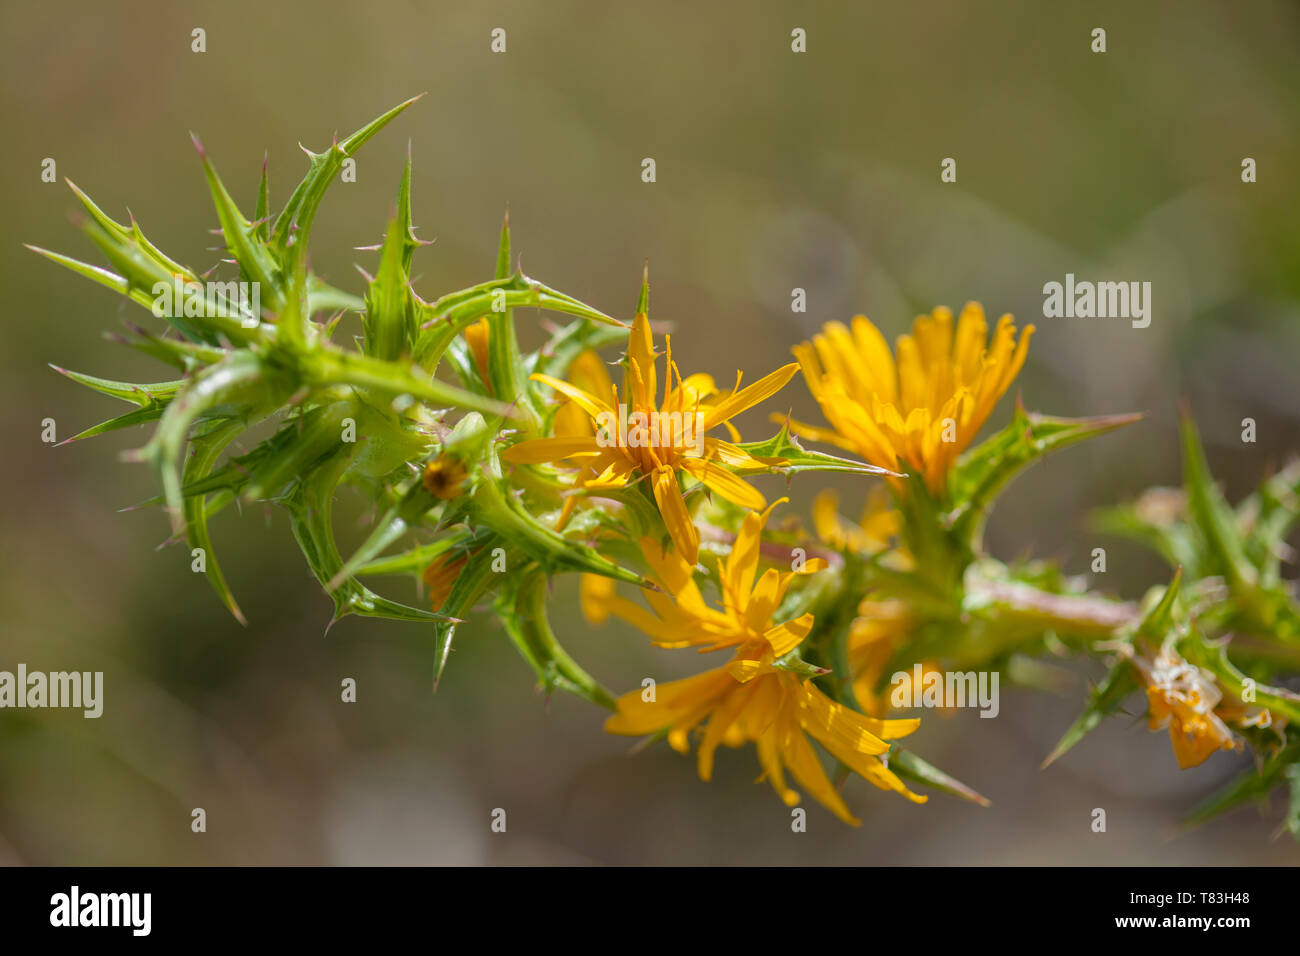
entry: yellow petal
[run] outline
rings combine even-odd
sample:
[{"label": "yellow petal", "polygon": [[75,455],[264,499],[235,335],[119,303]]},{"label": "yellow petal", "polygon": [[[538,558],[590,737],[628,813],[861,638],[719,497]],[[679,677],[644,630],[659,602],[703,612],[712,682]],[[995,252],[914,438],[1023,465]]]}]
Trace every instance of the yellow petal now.
[{"label": "yellow petal", "polygon": [[897,373],[893,357],[887,342],[876,326],[864,316],[858,316],[853,319],[851,326],[854,340],[870,375],[869,383],[872,389],[886,401],[896,403],[898,396]]},{"label": "yellow petal", "polygon": [[631,691],[616,700],[616,713],[606,720],[605,727],[607,732],[623,735],[638,736],[655,733],[680,722],[684,718],[701,711],[701,719],[719,696],[736,685],[734,681],[724,670],[716,669],[689,678],[658,685],[654,701],[645,701],[642,689]]},{"label": "yellow petal", "polygon": [[881,754],[888,751],[889,745],[869,731],[866,717],[833,701],[808,681],[802,685],[804,695],[802,700],[801,723],[805,730],[825,743],[829,742],[851,751],[866,754]]},{"label": "yellow petal", "polygon": [[635,317],[629,337],[628,352],[629,364],[635,363],[646,393],[632,397],[642,405],[649,406],[655,401],[657,390],[657,374],[652,334],[650,328],[648,318],[643,312]]},{"label": "yellow petal", "polygon": [[698,561],[699,537],[677,482],[675,472],[672,468],[662,467],[655,470],[652,477],[652,489],[662,517],[672,540],[684,560],[693,565]]},{"label": "yellow petal", "polygon": [[705,419],[704,430],[709,431],[715,426],[733,417],[743,411],[763,401],[783,388],[799,369],[799,363],[790,363],[753,384],[730,395],[719,403],[711,407]]},{"label": "yellow petal", "polygon": [[766,507],[766,500],[762,494],[742,479],[709,460],[697,458],[681,459],[681,468],[728,501],[741,507],[753,509]]},{"label": "yellow petal", "polygon": [[474,359],[477,368],[483,381],[490,387],[489,380],[489,324],[487,318],[483,317],[477,322],[466,328],[463,333],[463,337]]},{"label": "yellow petal", "polygon": [[615,580],[601,575],[583,573],[580,577],[580,605],[584,616],[588,623],[597,626],[604,623],[609,615],[608,601],[615,595]]},{"label": "yellow petal", "polygon": [[569,494],[564,499],[560,515],[557,519],[554,530],[558,532],[562,532],[576,510],[579,498],[577,494]]},{"label": "yellow petal", "polygon": [[604,362],[594,350],[586,349],[571,362],[567,373],[570,382],[595,396],[607,395],[611,390],[612,382]]},{"label": "yellow petal", "polygon": [[747,607],[758,565],[759,548],[764,522],[762,515],[751,512],[745,518],[733,544],[731,552],[720,564],[720,574],[724,599],[728,609],[741,615]]},{"label": "yellow petal", "polygon": [[759,660],[738,657],[729,663],[725,669],[729,676],[741,683],[748,683],[770,668]]},{"label": "yellow petal", "polygon": [[804,735],[795,728],[787,733],[781,755],[792,776],[816,799],[843,821],[854,826],[860,825],[860,820],[853,816],[826,774],[824,768]]},{"label": "yellow petal", "polygon": [[814,622],[814,614],[807,613],[798,618],[764,631],[764,636],[771,646],[774,657],[781,657],[793,650],[805,639],[812,629]]},{"label": "yellow petal", "polygon": [[701,779],[707,781],[711,779],[714,754],[718,745],[722,743],[752,696],[753,685],[743,685],[729,692],[724,696],[711,715],[698,751],[698,772]]},{"label": "yellow petal", "polygon": [[831,744],[825,744],[829,752],[853,771],[880,789],[895,792],[916,804],[925,804],[929,797],[911,791],[895,773],[887,768],[878,757],[847,750]]},{"label": "yellow petal", "polygon": [[502,452],[500,457],[506,461],[517,464],[535,464],[556,461],[577,455],[594,455],[600,453],[601,447],[593,436],[566,437],[562,436],[527,440],[514,445]]},{"label": "yellow petal", "polygon": [[761,632],[767,628],[771,617],[776,610],[781,600],[781,573],[774,568],[769,568],[759,578],[746,603],[744,618],[746,626],[751,630]]},{"label": "yellow petal", "polygon": [[532,380],[542,382],[575,402],[594,419],[598,418],[604,411],[614,415],[614,409],[586,391],[572,384],[542,373],[535,373],[530,376]]},{"label": "yellow petal", "polygon": [[795,807],[799,802],[800,798],[798,793],[786,786],[783,766],[780,759],[778,747],[773,733],[767,733],[758,738],[756,742],[757,754],[764,773],[760,780],[766,777],[787,807]]},{"label": "yellow petal", "polygon": [[711,460],[715,460],[727,466],[738,468],[765,468],[766,466],[737,445],[714,438],[705,438],[703,443],[704,457]]}]

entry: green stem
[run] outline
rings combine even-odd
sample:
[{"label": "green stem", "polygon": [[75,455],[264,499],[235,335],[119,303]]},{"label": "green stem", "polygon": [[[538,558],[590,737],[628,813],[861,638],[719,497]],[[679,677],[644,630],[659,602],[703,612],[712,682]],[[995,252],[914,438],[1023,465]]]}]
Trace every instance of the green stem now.
[{"label": "green stem", "polygon": [[1140,617],[1137,607],[1131,603],[1113,601],[1089,595],[1064,595],[1051,593],[1020,582],[985,581],[968,582],[966,597],[996,605],[1001,615],[1015,621],[1087,640],[1103,640],[1112,637],[1118,629],[1136,623]]},{"label": "green stem", "polygon": [[520,588],[514,625],[509,630],[517,645],[548,689],[558,686],[611,711],[615,709],[615,698],[567,654],[552,631],[547,614],[547,577],[535,564]]}]

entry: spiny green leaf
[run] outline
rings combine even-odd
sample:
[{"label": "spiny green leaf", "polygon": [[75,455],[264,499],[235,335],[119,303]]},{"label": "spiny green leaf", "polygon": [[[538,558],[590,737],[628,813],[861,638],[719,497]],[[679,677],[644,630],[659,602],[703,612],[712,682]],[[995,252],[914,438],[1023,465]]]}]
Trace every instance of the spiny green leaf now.
[{"label": "spiny green leaf", "polygon": [[185,383],[184,379],[148,384],[141,384],[104,379],[76,372],[51,364],[51,368],[74,381],[103,394],[115,397],[143,408],[166,405]]},{"label": "spiny green leaf", "polygon": [[260,456],[243,489],[244,500],[253,501],[277,497],[286,486],[312,470],[313,466],[336,451],[340,443],[345,419],[358,414],[357,403],[349,399],[313,408],[281,427],[273,437],[265,442],[266,454]]},{"label": "spiny green leaf", "polygon": [[1174,629],[1174,611],[1180,594],[1183,576],[1182,568],[1178,568],[1175,572],[1170,584],[1165,588],[1160,598],[1141,618],[1134,633],[1134,640],[1144,640],[1154,647],[1160,647]]},{"label": "spiny green leaf", "polygon": [[888,767],[901,778],[933,788],[945,793],[977,804],[983,807],[991,806],[991,801],[971,788],[925,761],[910,751],[899,747],[895,747],[890,749]]},{"label": "spiny green leaf", "polygon": [[[95,221],[86,221],[84,230],[126,282],[128,293],[133,300],[147,305],[155,316],[165,319],[188,339],[216,346],[222,336],[237,344],[246,344],[260,338],[256,329],[246,326],[238,309],[218,297],[216,290],[205,284],[188,268],[173,269],[174,264],[154,251],[133,232],[124,240]],[[199,299],[202,307],[193,314],[188,306],[191,296]],[[82,273],[96,279],[110,278]]]},{"label": "spiny green leaf", "polygon": [[200,416],[224,413],[247,422],[259,420],[274,411],[292,391],[292,385],[251,352],[235,352],[222,361],[204,370],[177,392],[164,414],[152,440],[135,457],[151,461],[159,474],[167,507],[172,516],[174,532],[180,532],[183,522],[182,480],[177,465],[189,429]]},{"label": "spiny green leaf", "polygon": [[458,623],[462,622],[478,601],[500,576],[493,567],[499,556],[496,550],[505,544],[497,538],[488,537],[479,543],[476,550],[468,555],[464,566],[458,575],[442,607],[442,614],[449,619],[435,626],[435,660],[434,691],[438,687],[447,662]]},{"label": "spiny green leaf", "polygon": [[1257,575],[1245,557],[1241,536],[1236,526],[1235,515],[1215,483],[1209,470],[1196,426],[1189,413],[1184,410],[1180,425],[1185,481],[1188,494],[1189,509],[1195,523],[1211,549],[1217,564],[1234,590],[1254,583]]},{"label": "spiny green leaf", "polygon": [[329,186],[340,170],[344,159],[350,158],[378,132],[424,94],[420,94],[401,103],[340,141],[336,141],[326,153],[316,154],[306,150],[310,163],[309,171],[293,192],[287,204],[276,219],[272,233],[272,244],[284,254],[292,242],[299,248],[305,248],[311,226],[320,203]]},{"label": "spiny green leaf", "polygon": [[414,306],[409,290],[409,273],[403,263],[405,249],[399,218],[395,215],[390,221],[381,252],[381,261],[375,277],[368,289],[363,320],[365,352],[369,355],[380,360],[395,360],[408,351],[415,332]]},{"label": "spiny green leaf", "polygon": [[360,387],[376,395],[392,397],[407,395],[438,406],[457,407],[499,417],[513,417],[512,409],[492,399],[466,391],[428,376],[417,366],[402,362],[388,362],[355,353],[323,347],[303,357],[299,367],[306,383],[317,386],[334,385],[351,385]]},{"label": "spiny green leaf", "polygon": [[1245,543],[1248,559],[1261,570],[1262,576],[1272,583],[1278,581],[1281,562],[1286,551],[1286,540],[1292,529],[1300,518],[1300,459],[1296,459],[1262,483],[1257,491],[1242,502],[1237,508],[1238,522],[1249,527]]},{"label": "spiny green leaf", "polygon": [[1295,768],[1300,760],[1300,738],[1296,738],[1264,760],[1258,769],[1253,768],[1244,772],[1194,808],[1183,820],[1183,830],[1193,829],[1248,802],[1261,802],[1275,786],[1289,786],[1292,802],[1287,814],[1287,825],[1300,840],[1292,826],[1295,810]]},{"label": "spiny green leaf", "polygon": [[1041,768],[1045,768],[1061,757],[1101,723],[1104,718],[1117,710],[1127,696],[1138,689],[1139,685],[1132,664],[1126,659],[1120,659],[1112,665],[1100,683],[1093,688],[1083,712],[1075,721],[1041,764]]},{"label": "spiny green leaf", "polygon": [[541,349],[525,357],[526,370],[530,375],[537,372],[564,379],[572,363],[581,353],[588,349],[598,350],[611,345],[627,343],[627,331],[620,326],[609,326],[581,319],[567,323],[555,331]]},{"label": "spiny green leaf", "polygon": [[159,337],[138,326],[127,324],[134,337],[127,339],[108,333],[109,340],[124,344],[185,372],[192,372],[219,362],[231,354],[230,350],[217,346],[171,338]]},{"label": "spiny green leaf", "polygon": [[547,612],[547,577],[536,565],[507,582],[498,598],[496,610],[516,648],[534,670],[548,697],[558,688],[610,710],[616,709],[613,695],[588,674],[561,646],[551,627]]},{"label": "spiny green leaf", "polygon": [[[221,600],[236,619],[243,625],[247,622],[234,597],[215,555],[207,523],[208,515],[206,498],[200,495],[185,497],[184,514],[190,548],[202,549],[205,556],[206,576]],[[241,421],[221,422],[203,435],[195,437],[190,443],[190,454],[186,462],[183,479],[188,486],[209,474],[226,446],[245,428]]]},{"label": "spiny green leaf", "polygon": [[626,329],[627,325],[517,272],[509,278],[492,280],[444,297],[423,306],[420,318],[420,328],[413,351],[416,361],[435,365],[448,343],[473,322],[502,309],[535,306]]},{"label": "spiny green leaf", "polygon": [[78,187],[70,180],[64,180],[90,214],[92,218],[101,228],[118,242],[125,245],[134,245],[142,250],[168,273],[173,274],[179,273],[192,277],[192,272],[167,256],[145,237],[137,222],[133,218],[129,228],[117,222],[107,215]]},{"label": "spiny green leaf", "polygon": [[376,522],[372,531],[342,567],[330,584],[336,587],[342,576],[356,575],[385,549],[409,530],[411,525],[437,504],[439,500],[425,488],[421,479],[417,478],[401,495],[400,500]]},{"label": "spiny green leaf", "polygon": [[265,244],[269,239],[270,231],[270,202],[269,179],[269,155],[264,154],[264,159],[254,216],[254,233],[257,239]]},{"label": "spiny green leaf", "polygon": [[1050,452],[1109,432],[1140,420],[1141,413],[1077,419],[1061,418],[1026,412],[1018,400],[1011,422],[1003,429],[961,456],[949,479],[948,489],[952,505],[949,521],[956,534],[968,541],[978,543],[987,514],[997,496],[1016,476]]},{"label": "spiny green leaf", "polygon": [[363,312],[365,308],[365,299],[335,288],[314,275],[308,275],[308,286],[309,314],[314,315],[321,313],[334,313],[346,311]]},{"label": "spiny green leaf", "polygon": [[[542,421],[535,400],[536,392],[531,388],[517,341],[513,312],[508,308],[491,311],[487,318],[489,334],[488,345],[488,369],[493,393],[498,399],[519,407],[522,419],[529,429],[535,429]],[[499,281],[510,278],[511,243],[508,211],[502,227],[498,248],[496,277]]]},{"label": "spiny green leaf", "polygon": [[139,408],[107,420],[89,428],[59,443],[61,445],[108,433],[117,430],[149,423],[159,420],[166,406],[159,405],[150,407]]},{"label": "spiny green leaf", "polygon": [[426,544],[417,546],[400,553],[375,559],[360,566],[355,573],[359,575],[419,575],[437,558],[452,550],[470,548],[472,536],[468,531],[446,535]]},{"label": "spiny green leaf", "polygon": [[[1122,657],[1112,664],[1103,680],[1091,691],[1086,707],[1041,765],[1044,769],[1062,756],[1120,706],[1125,698],[1140,687],[1135,669],[1128,657]],[[1150,607],[1133,628],[1131,637],[1134,642],[1158,649],[1174,629],[1174,612],[1181,588],[1182,570],[1178,569],[1158,600]]]},{"label": "spiny green leaf", "polygon": [[[262,224],[250,222],[241,212],[222,182],[197,136],[191,136],[200,156],[221,227],[226,248],[238,264],[245,280],[258,282],[266,305],[274,311],[282,310],[285,301],[280,262],[259,234]],[[283,334],[289,334],[292,330],[286,329]]]},{"label": "spiny green leaf", "polygon": [[813,471],[836,472],[881,476],[899,476],[896,472],[878,466],[808,450],[802,447],[797,438],[790,432],[788,418],[783,424],[778,434],[765,441],[742,443],[738,447],[767,466],[770,471],[783,474],[792,474]]},{"label": "spiny green leaf", "polygon": [[518,547],[548,570],[566,569],[594,573],[652,589],[657,589],[653,583],[631,570],[618,566],[587,545],[566,538],[540,522],[508,491],[503,490],[498,465],[494,465],[475,478],[471,493],[481,523]]},{"label": "spiny green leaf", "polygon": [[1292,725],[1300,724],[1300,695],[1283,687],[1274,687],[1253,681],[1250,696],[1246,693],[1246,676],[1229,659],[1228,654],[1232,644],[1214,646],[1193,629],[1187,639],[1179,643],[1179,650],[1189,662],[1212,672],[1223,689],[1225,696],[1244,702],[1249,697],[1253,703],[1283,717]]},{"label": "spiny green leaf", "polygon": [[474,359],[464,339],[454,339],[442,353],[442,357],[452,368],[465,390],[488,397],[487,385],[482,381]]},{"label": "spiny green leaf", "polygon": [[[342,566],[332,527],[332,512],[334,491],[356,447],[344,444],[330,461],[303,478],[283,500],[290,514],[291,526],[310,567],[323,588],[333,580]],[[326,589],[334,604],[332,624],[348,614],[414,622],[428,621],[437,622],[448,620],[446,615],[404,605],[379,596],[353,578],[348,578],[334,590]]]},{"label": "spiny green leaf", "polygon": [[54,252],[29,244],[26,248],[74,272],[114,291],[128,298],[152,312],[153,306],[153,297],[142,287],[133,287],[126,278],[108,269],[88,264],[59,253]]}]

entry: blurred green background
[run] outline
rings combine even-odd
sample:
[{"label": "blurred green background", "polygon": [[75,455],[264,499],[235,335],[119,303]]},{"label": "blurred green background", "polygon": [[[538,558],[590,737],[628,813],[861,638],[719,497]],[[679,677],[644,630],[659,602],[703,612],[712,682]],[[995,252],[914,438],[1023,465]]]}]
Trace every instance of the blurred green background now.
[{"label": "blurred green background", "polygon": [[[265,151],[277,206],[307,166],[297,142],[318,149],[414,93],[428,94],[359,154],[357,182],[333,187],[312,237],[315,270],[354,292],[385,226],[410,139],[417,225],[434,243],[417,258],[425,298],[489,278],[506,203],[525,271],[610,313],[630,314],[644,258],[650,258],[653,317],[671,322],[682,371],[758,375],[789,359],[789,347],[827,320],[865,312],[892,338],[922,309],[974,299],[1039,327],[1020,385],[1028,407],[1068,416],[1146,410],[1143,424],[1047,460],[1001,501],[988,533],[994,554],[1051,556],[1085,574],[1092,547],[1107,546],[1110,568],[1094,585],[1135,599],[1165,571],[1144,553],[1087,531],[1087,509],[1178,480],[1174,409],[1185,396],[1199,418],[1214,468],[1234,499],[1300,447],[1300,202],[1300,16],[1294,3],[860,4],[266,2],[5,3],[0,41],[5,322],[0,353],[3,472],[0,668],[104,670],[105,714],[97,722],[66,711],[0,711],[0,862],[50,864],[165,863],[1286,863],[1300,858],[1292,841],[1269,839],[1277,818],[1242,812],[1175,840],[1177,817],[1250,759],[1227,753],[1180,773],[1164,734],[1149,734],[1137,715],[1112,720],[1048,772],[1036,769],[1083,699],[1006,690],[999,720],[926,718],[914,749],[994,800],[985,810],[939,796],[917,808],[854,779],[846,796],[865,824],[851,831],[809,800],[809,833],[796,835],[748,749],[723,753],[712,784],[663,745],[628,757],[628,741],[602,733],[603,712],[566,696],[545,702],[499,628],[481,621],[462,629],[440,692],[431,695],[432,644],[421,626],[347,619],[324,636],[330,604],[305,568],[281,514],[245,510],[214,522],[218,550],[251,626],[233,622],[178,548],[156,549],[168,530],[159,511],[118,512],[155,492],[148,469],[116,460],[145,437],[131,432],[56,449],[40,443],[40,419],[53,416],[64,438],[120,408],[60,378],[45,363],[141,382],[168,377],[161,367],[100,337],[148,314],[20,248],[23,241],[101,261],[68,219],[78,206],[66,186],[40,182],[43,157],[120,219],[128,206],[162,250],[201,271],[215,262],[214,217],[188,131],[199,133],[228,185],[249,209]],[[592,631],[576,613],[576,580],[556,581],[556,626],[573,654],[617,690],[701,669],[694,654],[661,652],[619,625]],[[1151,280],[1155,318],[1141,331],[1122,320],[1042,319],[1042,285],[1069,272],[1083,279]],[[797,379],[773,404],[810,418],[816,410]],[[790,494],[804,512],[822,480],[801,475]],[[355,541],[360,507],[342,506],[341,538]],[[358,703],[340,703],[341,678],[358,679]],[[808,313],[790,313],[791,288],[808,290]],[[508,834],[488,831],[494,807],[508,810]],[[507,29],[507,53],[489,52],[491,28]],[[942,158],[957,159],[957,183],[939,183]],[[1108,53],[1090,53],[1091,29],[1106,28]],[[1258,421],[1258,443],[1240,442],[1241,418]],[[1108,833],[1089,831],[1094,806],[1108,810]],[[206,808],[208,833],[190,832],[192,807]],[[807,30],[808,53],[790,52],[792,28]],[[1258,160],[1258,183],[1240,182],[1245,156]],[[657,183],[641,183],[642,158],[657,160]],[[207,30],[207,53],[190,52],[193,28]],[[755,438],[767,427],[761,413],[741,422]],[[849,509],[866,490],[840,482]]]}]

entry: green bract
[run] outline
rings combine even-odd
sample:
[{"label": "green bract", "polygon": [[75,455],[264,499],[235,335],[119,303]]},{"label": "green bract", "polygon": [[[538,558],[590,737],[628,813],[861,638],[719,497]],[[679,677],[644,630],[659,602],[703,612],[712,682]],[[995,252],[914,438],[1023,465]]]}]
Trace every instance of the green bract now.
[{"label": "green bract", "polygon": [[[277,216],[270,213],[267,170],[263,168],[256,208],[251,220],[235,203],[196,138],[228,254],[241,283],[256,283],[262,312],[252,320],[207,292],[197,297],[199,308],[173,309],[166,317],[180,338],[165,338],[135,326],[130,344],[174,366],[182,377],[153,385],[119,382],[57,369],[77,382],[138,407],[81,433],[74,440],[133,425],[157,423],[151,441],[130,456],[156,469],[174,532],[205,551],[207,577],[233,615],[244,620],[210,545],[208,518],[236,499],[273,501],[287,509],[303,555],[335,603],[335,619],[346,614],[451,623],[454,616],[404,605],[378,596],[354,577],[359,567],[413,523],[444,524],[451,509],[429,496],[421,501],[411,468],[449,448],[448,411],[472,411],[486,450],[501,427],[535,421],[524,362],[510,333],[494,337],[494,379],[482,383],[466,364],[457,334],[485,315],[496,329],[513,331],[511,309],[529,304],[574,318],[555,335],[556,345],[599,341],[601,327],[621,327],[618,321],[509,267],[509,232],[504,230],[497,276],[479,284],[426,302],[411,287],[411,265],[419,242],[412,227],[409,159],[400,182],[396,213],[380,251],[380,263],[363,300],[331,287],[308,271],[307,246],[316,210],[346,160],[415,100],[409,100],[319,153],[309,153],[310,169]],[[159,293],[184,282],[206,290],[215,284],[157,250],[137,224],[119,225],[73,185],[89,216],[84,229],[112,265],[108,270],[39,248],[36,252],[118,292],[156,315]],[[382,501],[392,499],[391,510],[365,553],[346,564],[336,546],[329,516],[336,487],[344,481],[365,485]],[[548,561],[639,580],[576,544],[545,536],[549,530],[509,506],[509,495],[483,495],[485,526],[519,524],[543,539],[532,552]],[[282,422],[274,435],[238,456],[222,456],[248,429],[269,418]],[[330,339],[345,310],[363,314],[360,349],[346,349]],[[444,356],[462,375],[459,387],[432,376]]]}]

